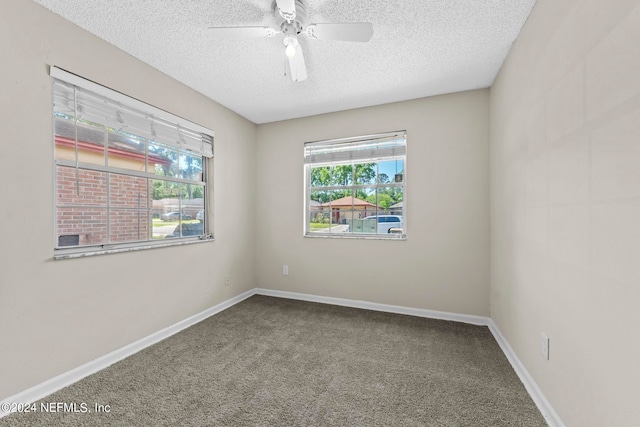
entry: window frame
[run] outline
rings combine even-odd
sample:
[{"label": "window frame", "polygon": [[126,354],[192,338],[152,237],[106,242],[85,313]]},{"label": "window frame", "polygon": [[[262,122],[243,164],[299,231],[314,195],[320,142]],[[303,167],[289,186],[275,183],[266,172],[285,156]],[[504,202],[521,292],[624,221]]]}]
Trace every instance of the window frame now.
[{"label": "window frame", "polygon": [[[213,185],[210,172],[214,135],[213,131],[116,91],[51,65],[50,69],[52,98],[53,192],[53,236],[54,260],[106,254],[213,241],[212,228],[212,211],[209,205]],[[106,100],[110,109],[114,108],[120,118],[120,106],[123,113],[132,112],[143,117],[141,123],[150,126],[153,134],[151,138],[135,133],[124,134],[144,142],[144,154],[142,148],[131,155],[140,157],[139,162],[144,161],[137,169],[108,164],[112,154],[110,144],[112,135],[118,136],[120,131],[106,120],[97,127],[104,135],[104,140],[101,148],[104,152],[104,164],[82,162],[78,153],[78,125],[83,122],[76,103],[78,90]],[[160,239],[153,239],[153,185],[157,181],[202,187],[202,234]],[[59,221],[60,209],[89,209],[104,211],[105,223],[99,225],[105,232],[104,242],[96,243],[60,245],[60,237],[68,234],[62,233]],[[64,174],[63,168],[72,168],[76,175],[76,189],[80,182],[78,176],[82,173],[104,174],[105,201],[92,205],[92,200],[86,203],[62,202],[57,201],[60,190],[58,186],[59,174]],[[128,235],[124,241],[111,241],[112,229],[116,223],[117,214],[126,215],[130,213],[138,214],[138,233],[140,233],[140,214],[145,213],[142,219],[146,221],[145,234],[138,240],[131,240]],[[111,179],[129,180],[134,185],[144,184],[140,188],[146,201],[146,206],[128,206],[128,200],[111,201],[112,184]],[[155,165],[151,158],[152,154],[151,146],[168,147],[177,154],[177,174],[173,176],[159,174],[150,166]],[[69,120],[73,124],[74,140],[69,142],[74,144],[75,160],[65,159],[57,153],[59,140],[70,139],[56,133],[56,119]],[[74,115],[66,117],[55,104],[55,91],[73,91],[74,97],[71,101],[75,109]],[[188,157],[197,160],[195,173],[180,176],[179,160]],[[162,123],[178,137],[173,140],[155,136],[153,123]],[[179,211],[183,212],[183,198],[179,193],[178,198]],[[182,217],[177,224],[182,235]],[[63,89],[56,89],[56,85],[63,85]],[[101,156],[97,151],[97,159]]]},{"label": "window frame", "polygon": [[[407,130],[352,137],[308,142],[304,143],[304,181],[303,226],[303,237],[317,238],[359,239],[380,240],[406,240],[407,236],[406,200],[407,194]],[[329,233],[318,231],[310,232],[311,200],[311,191],[338,191],[351,190],[354,197],[357,190],[375,188],[377,196],[379,188],[387,188],[389,187],[402,188],[402,214],[397,216],[402,216],[402,233],[377,233],[379,222],[376,220],[376,233],[358,233],[354,232],[338,233]],[[342,157],[336,161],[309,161],[308,147],[318,146],[322,147],[341,144],[364,144],[390,138],[397,138],[403,141],[402,146],[403,150],[402,154],[394,155],[387,153],[370,157],[359,157],[349,160],[339,154],[335,157]],[[376,169],[375,182],[366,184],[355,184],[355,178],[347,185],[311,186],[311,174],[314,167],[321,167],[352,164],[355,171],[355,164],[376,163]],[[379,163],[399,159],[403,160],[402,182],[380,183],[378,178],[380,173]],[[397,215],[390,212],[378,213],[382,209],[377,208],[374,216],[389,215]]]}]

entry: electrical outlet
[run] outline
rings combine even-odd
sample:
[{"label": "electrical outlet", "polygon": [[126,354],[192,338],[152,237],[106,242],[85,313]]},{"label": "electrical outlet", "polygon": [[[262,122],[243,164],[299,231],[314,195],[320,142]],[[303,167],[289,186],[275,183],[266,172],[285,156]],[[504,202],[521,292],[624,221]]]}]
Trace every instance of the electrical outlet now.
[{"label": "electrical outlet", "polygon": [[283,265],[283,275],[288,275],[289,273],[288,265]]},{"label": "electrical outlet", "polygon": [[225,276],[225,286],[230,286],[231,284],[230,276]]},{"label": "electrical outlet", "polygon": [[541,351],[546,360],[549,360],[549,338],[543,333],[541,333]]}]

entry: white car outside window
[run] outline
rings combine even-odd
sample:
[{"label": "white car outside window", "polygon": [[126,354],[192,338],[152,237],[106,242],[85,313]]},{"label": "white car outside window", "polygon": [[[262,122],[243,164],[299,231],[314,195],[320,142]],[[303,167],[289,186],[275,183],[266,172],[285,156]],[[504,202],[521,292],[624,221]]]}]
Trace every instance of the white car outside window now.
[{"label": "white car outside window", "polygon": [[377,216],[370,216],[363,218],[366,220],[377,220],[377,234],[390,233],[392,229],[402,229],[403,225],[402,216],[396,215],[381,215]]}]

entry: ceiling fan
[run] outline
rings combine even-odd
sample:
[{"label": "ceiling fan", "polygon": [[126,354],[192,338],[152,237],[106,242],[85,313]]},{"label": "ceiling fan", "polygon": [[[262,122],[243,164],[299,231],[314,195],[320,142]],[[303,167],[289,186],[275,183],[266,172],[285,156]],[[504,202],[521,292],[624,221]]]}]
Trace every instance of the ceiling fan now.
[{"label": "ceiling fan", "polygon": [[343,23],[322,23],[306,24],[306,9],[303,0],[274,0],[273,9],[277,28],[261,26],[227,27],[208,27],[214,37],[228,39],[243,39],[269,37],[282,33],[284,37],[285,54],[288,59],[290,73],[293,81],[299,82],[308,78],[303,54],[297,37],[304,34],[310,39],[368,42],[373,34],[373,27],[371,23],[365,22]]}]

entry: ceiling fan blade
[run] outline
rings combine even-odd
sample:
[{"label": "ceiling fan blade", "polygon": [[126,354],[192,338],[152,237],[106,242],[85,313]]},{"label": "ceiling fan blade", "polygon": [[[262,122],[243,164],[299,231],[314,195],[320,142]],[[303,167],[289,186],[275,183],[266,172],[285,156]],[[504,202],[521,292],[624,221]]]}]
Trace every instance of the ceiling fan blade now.
[{"label": "ceiling fan blade", "polygon": [[290,22],[296,17],[295,0],[276,0],[276,4],[280,14],[284,19]]},{"label": "ceiling fan blade", "polygon": [[366,22],[364,23],[336,23],[310,24],[306,29],[307,36],[314,39],[347,41],[368,42],[373,35],[373,24]]},{"label": "ceiling fan blade", "polygon": [[291,76],[293,81],[298,82],[302,81],[307,79],[307,72],[303,54],[300,44],[295,47],[296,51],[294,56],[289,57],[289,64]]},{"label": "ceiling fan blade", "polygon": [[277,32],[272,28],[255,26],[253,27],[209,27],[208,29],[211,35],[217,38],[224,39],[245,39],[267,37],[273,37]]}]

